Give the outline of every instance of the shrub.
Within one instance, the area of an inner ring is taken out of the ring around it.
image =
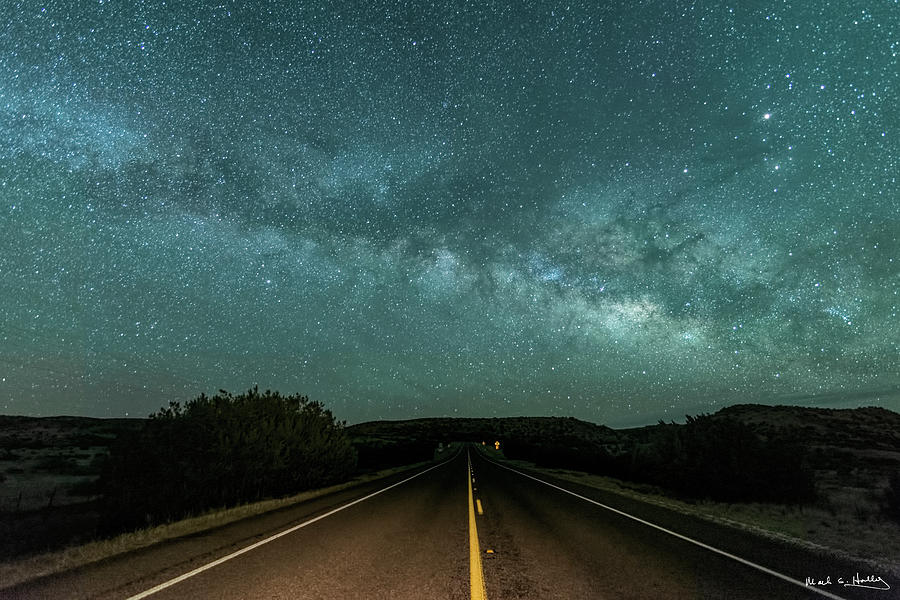
[[[888,515],[900,521],[900,470],[892,474],[889,480],[889,484],[885,492],[885,508]]]
[[[58,474],[71,475],[79,475],[84,474],[85,469],[78,465],[74,457],[69,457],[57,455],[52,455],[43,458],[38,461],[35,467],[36,471]]]
[[[111,450],[100,483],[104,496],[104,521],[111,530],[118,530],[173,519],[212,508],[297,492],[314,487],[325,486],[349,478],[356,466],[356,454],[348,440],[343,427],[323,405],[298,395],[284,396],[270,390],[262,394],[255,388],[236,397],[223,390],[211,398],[203,395],[185,404],[173,403],[152,415],[141,430],[120,440]]]
[[[361,439],[352,440],[353,446],[357,453],[358,459],[358,471],[370,471],[432,460],[438,442],[428,439],[411,438],[405,440]]]
[[[781,441],[764,441],[747,425],[737,420],[700,415],[696,417],[688,417],[684,426],[667,426],[666,435],[661,438],[645,459],[645,464],[634,465],[638,469],[647,469],[652,483],[657,483],[690,497],[729,501],[807,502],[813,499],[815,492],[812,470],[805,466],[800,449]]]
[[[813,472],[805,463],[802,450],[783,441],[766,441],[759,437],[751,427],[737,420],[702,415],[688,418],[685,425],[661,423],[639,441],[633,441],[629,452],[612,456],[601,446],[583,440],[558,438],[551,443],[539,438],[513,438],[506,442],[505,453],[507,457],[532,461],[540,466],[575,469],[663,487],[687,498],[706,498],[724,501],[752,501],[798,503],[812,501],[815,495]]]

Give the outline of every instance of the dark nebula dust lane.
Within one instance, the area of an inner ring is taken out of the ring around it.
[[[428,416],[563,414],[618,426],[671,419],[741,401],[847,407],[870,404],[900,409],[900,184],[900,63],[900,10],[895,3],[848,0],[839,7],[807,2],[691,3],[499,2],[259,2],[139,3],[1,0],[0,16],[0,409],[3,413],[141,417],[170,401],[256,385],[320,399],[347,421]]]

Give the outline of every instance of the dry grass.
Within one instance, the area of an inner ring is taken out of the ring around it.
[[[303,492],[289,497],[267,500],[226,509],[220,509],[179,521],[120,535],[116,537],[8,562],[0,563],[0,589],[13,586],[36,578],[75,569],[100,560],[142,548],[168,540],[194,534],[339,491],[363,483],[383,478],[426,463],[388,469],[358,477],[350,481],[325,488]]]
[[[855,563],[868,565],[878,572],[900,578],[900,524],[881,515],[879,506],[867,488],[836,488],[822,490],[823,500],[815,506],[798,506],[758,503],[684,502],[665,495],[661,490],[648,485],[634,484],[607,477],[568,470],[539,468],[529,462],[504,459],[509,464],[516,465],[574,482],[668,508],[673,510],[803,547],[826,552],[849,560]],[[497,454],[491,452],[490,457],[497,458]]]

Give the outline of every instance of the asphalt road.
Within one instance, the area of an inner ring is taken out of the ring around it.
[[[105,561],[101,564],[0,592],[0,598],[130,598],[143,595],[154,600],[200,598],[233,599],[271,598],[310,599],[472,599],[470,575],[468,463],[466,450],[425,472],[403,474],[208,533]],[[574,493],[568,493],[486,460],[479,450],[470,451],[474,499],[484,510],[475,517],[486,598],[568,599],[637,598],[824,598],[805,585],[806,576],[833,582],[815,587],[843,598],[896,598],[898,582],[886,581],[893,589],[885,591],[840,586],[837,577],[877,575],[858,565],[847,564],[621,498],[539,476]],[[691,542],[662,529],[688,537]],[[616,509],[645,521],[622,515]]]
[[[867,573],[858,565],[852,565],[652,506],[542,475],[536,476],[584,497],[577,497],[491,463],[479,457],[474,463],[477,495],[485,511],[479,522],[479,537],[487,559],[483,563],[488,598],[593,599],[639,598],[734,599],[824,598],[806,586],[806,576],[823,580],[830,575],[833,583],[817,588],[842,598],[897,598],[897,589],[886,591],[837,586],[838,576],[850,580],[857,570],[863,578]],[[694,542],[714,547],[719,553]],[[689,537],[693,543],[671,533]],[[778,576],[794,579],[794,584]],[[630,518],[613,510],[626,512]]]

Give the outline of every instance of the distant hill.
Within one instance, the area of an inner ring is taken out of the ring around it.
[[[741,404],[724,408],[713,415],[720,418],[732,418],[753,426],[757,433],[766,437],[799,436],[807,443],[825,446],[840,446],[844,448],[871,451],[887,450],[892,452],[900,450],[900,414],[880,407],[867,407],[852,409],[833,409],[787,406],[768,406],[749,404]]]
[[[713,417],[734,419],[747,424],[762,437],[771,440],[790,440],[806,449],[808,463],[817,473],[820,484],[838,486],[850,485],[859,488],[867,488],[877,492],[886,485],[891,476],[900,472],[900,414],[880,407],[867,407],[852,409],[832,409],[784,406],[736,405],[721,410]]]
[[[405,445],[417,444],[421,447],[453,440],[493,442],[499,440],[508,453],[544,464],[635,479],[658,479],[640,459],[656,455],[657,468],[664,469],[668,461],[678,462],[667,448],[679,436],[683,445],[689,425],[669,423],[626,429],[613,429],[573,418],[553,417],[511,417],[507,418],[442,418],[368,422],[347,427],[348,433],[364,454],[380,447],[410,453]],[[900,472],[900,414],[881,408],[836,409],[742,404],[721,409],[703,422],[722,424],[718,431],[739,431],[734,424],[751,431],[764,442],[762,448],[791,447],[812,475],[818,488],[825,493],[848,486],[878,497],[886,487],[892,474]]]
[[[648,441],[662,425],[623,429],[615,429],[570,417],[524,417],[458,418],[446,417],[368,422],[347,426],[346,431],[353,439],[362,440],[367,438],[393,442],[415,439],[433,441],[493,441],[497,439],[514,438],[579,445],[588,444],[624,450],[633,444]],[[712,418],[737,420],[749,426],[764,439],[789,439],[801,442],[810,449],[838,449],[877,460],[900,452],[900,414],[883,408],[836,409],[748,404],[740,404],[724,408],[712,414]],[[106,446],[122,432],[138,430],[146,419],[98,418],[63,416],[50,417],[0,416],[0,448],[43,447],[88,445],[98,447]]]
[[[713,421],[735,421],[745,425],[761,438],[771,443],[788,443],[803,451],[805,461],[815,474],[818,487],[823,490],[851,487],[879,495],[887,485],[892,475],[900,473],[900,414],[880,407],[866,407],[851,409],[834,409],[777,405],[740,404],[724,408],[711,415]],[[632,447],[654,443],[667,429],[683,425],[660,424],[618,431],[631,441],[627,444]]]
[[[514,438],[561,440],[602,445],[621,443],[625,438],[618,432],[608,427],[569,417],[515,417],[493,418],[430,418],[396,421],[374,421],[348,426],[346,431],[353,437],[369,437],[387,439],[415,438],[442,441],[485,441],[492,442],[497,439]]]
[[[900,479],[891,483],[900,471],[900,414],[880,408],[836,409],[741,404],[681,424],[667,423],[628,429],[615,429],[569,417],[437,418],[366,422],[345,427],[358,456],[357,467],[362,472],[431,460],[440,456],[439,447],[455,441],[500,442],[505,457],[531,461],[543,467],[601,474],[641,484],[649,483],[685,497],[764,501],[809,502],[802,486],[813,483],[820,503],[836,514],[849,511],[880,516],[900,513]],[[44,418],[0,415],[0,558],[50,545],[88,540],[98,527],[98,477],[115,442],[142,428],[148,419],[108,419],[62,416]],[[745,489],[732,489],[719,483],[746,482]]]
[[[738,421],[749,426],[764,439],[771,440],[789,439],[802,444],[809,449],[826,448],[835,448],[877,458],[883,453],[900,453],[900,414],[880,407],[864,407],[852,409],[836,409],[779,405],[739,404],[724,408],[711,415],[713,419],[726,419]],[[644,427],[618,431],[633,439],[638,440],[645,438],[661,425],[653,425]]]
[[[569,417],[437,418],[366,422],[348,426],[346,431],[360,453],[361,467],[375,467],[413,458],[417,460],[428,455],[437,444],[455,441],[492,442],[499,439],[504,446],[512,444],[569,449],[590,455],[597,452],[612,456],[630,455],[652,445],[683,426],[665,423],[637,428],[615,429]],[[762,439],[772,442],[789,442],[803,448],[808,465],[815,470],[820,483],[837,485],[839,480],[870,489],[883,488],[892,473],[900,471],[900,414],[883,408],[838,409],[740,404],[724,408],[710,415],[713,420],[736,421],[748,427]],[[0,477],[6,476],[6,489],[23,477],[14,472],[28,466],[26,449],[73,461],[66,448],[82,448],[79,464],[86,465],[91,459],[104,455],[117,436],[140,428],[146,419],[108,419],[64,416],[44,417],[0,416]]]
[[[874,458],[900,452],[900,414],[883,408],[836,409],[748,404],[740,404],[724,408],[712,414],[712,418],[737,420],[749,426],[764,439],[790,438],[812,448],[838,448]],[[347,434],[356,439],[375,438],[387,441],[418,439],[440,441],[492,441],[499,438],[520,438],[567,443],[625,447],[648,440],[661,425],[622,429],[615,429],[570,417],[534,417],[466,418],[439,417],[404,420],[374,421],[347,426]],[[146,419],[127,418],[98,418],[63,416],[50,417],[0,416],[0,448],[69,446],[76,445],[106,446],[122,432],[138,430]]]
[[[17,448],[60,448],[72,446],[97,447],[106,447],[122,433],[140,429],[146,419],[124,418],[99,418],[68,416],[38,417],[0,415],[0,448],[10,449]]]

